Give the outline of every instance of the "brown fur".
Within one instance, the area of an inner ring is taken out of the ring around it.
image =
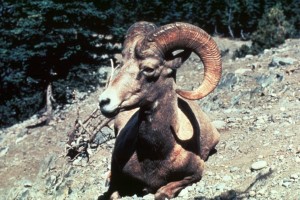
[[[210,152],[219,141],[219,134],[209,121],[208,117],[204,114],[196,103],[179,98],[173,89],[167,88],[164,92],[164,87],[162,87],[159,97],[150,105],[129,111],[122,112],[115,118],[115,128],[117,136],[112,158],[112,171],[110,187],[105,196],[113,199],[118,196],[138,194],[142,195],[149,192],[154,193],[156,199],[172,198],[183,188],[201,179],[204,166],[204,160],[206,160]]]

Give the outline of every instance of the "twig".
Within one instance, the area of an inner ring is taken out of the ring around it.
[[[102,131],[103,128],[106,127],[110,128],[109,124],[114,118],[109,119],[101,116],[99,108],[94,109],[87,117],[84,121],[80,120],[79,112],[80,108],[78,105],[77,110],[77,117],[75,121],[73,129],[68,133],[68,141],[66,145],[66,155],[70,157],[71,162],[77,159],[80,155],[85,154],[89,161],[89,156],[92,155],[91,150],[91,145],[94,141],[98,133],[104,134]],[[106,82],[106,86],[107,88],[114,75],[115,71],[119,66],[115,67],[112,58],[111,61],[111,73]],[[115,136],[111,136],[105,135],[105,142],[114,137]],[[99,146],[98,142],[96,145]]]
[[[113,120],[112,118],[108,118],[104,120],[100,123],[99,128],[100,126],[100,128],[96,130],[101,130],[102,128],[107,127],[109,123]],[[95,138],[98,132],[99,131],[94,131],[94,134],[90,137],[89,142],[91,143]]]
[[[117,65],[115,68],[114,65],[113,61],[114,60],[110,59],[111,65],[111,73],[107,80],[105,88],[107,88],[111,81],[114,75],[116,68],[117,70],[120,66],[121,65]]]
[[[68,141],[66,145],[66,155],[70,157],[70,162],[74,161],[77,157],[83,154],[85,154],[88,158],[91,154],[90,147],[91,145],[94,141],[98,133],[104,133],[100,130],[105,127],[109,127],[108,124],[114,119],[102,118],[101,120],[101,116],[100,114],[96,116],[95,116],[98,111],[99,113],[99,109],[98,108],[93,110],[83,122],[79,119],[79,110],[77,117],[75,121],[74,127],[71,132],[68,133]],[[113,138],[111,137],[107,137],[108,139]],[[90,128],[87,127],[89,126]]]
[[[93,135],[84,125],[80,120],[78,120],[78,124],[87,132],[90,136]]]

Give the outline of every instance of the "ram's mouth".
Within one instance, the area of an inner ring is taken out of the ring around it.
[[[100,103],[100,110],[103,115],[108,118],[112,118],[116,116],[119,113],[126,110],[130,110],[132,109],[130,105],[126,105],[126,100],[121,102],[115,103],[109,102],[111,103],[104,103],[106,102]],[[124,103],[125,105],[123,105]]]
[[[116,116],[119,112],[119,109],[118,109],[111,111],[105,110],[101,108],[101,112],[104,116],[108,118],[112,118]]]
[[[120,112],[120,108],[119,107],[113,108],[109,108],[109,106],[103,106],[101,107],[100,108],[101,112],[104,116],[108,118],[112,118],[114,117]]]

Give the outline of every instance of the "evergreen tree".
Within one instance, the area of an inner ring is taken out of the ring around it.
[[[265,49],[270,49],[268,48],[276,47],[281,44],[284,43],[285,39],[289,37],[290,35],[294,35],[295,30],[292,24],[287,21],[280,3],[271,8],[268,12],[264,14],[262,18],[259,22],[257,30],[252,34],[251,38],[252,42],[252,46],[250,48],[244,45],[238,50],[234,53],[234,57],[243,57],[248,54],[256,55],[260,53]]]
[[[274,47],[276,47],[281,44],[284,43],[285,39],[291,34],[292,36],[294,32],[294,27],[287,21],[282,8],[280,4],[277,4],[277,5],[271,8],[262,18],[259,22],[257,31],[254,32],[252,36],[252,52],[253,54],[257,54],[261,52],[262,50]]]
[[[141,20],[153,22],[159,26],[177,21],[188,22],[199,26],[211,34],[252,39],[253,47],[243,47],[237,55],[241,56],[248,53],[257,54],[265,48],[273,47],[283,42],[286,37],[300,37],[300,0],[227,0],[223,1],[215,0],[192,0],[188,1],[180,0],[155,0],[151,1],[133,0],[120,0],[116,1],[106,0],[85,0],[81,1],[39,0],[28,1],[0,0],[0,112],[0,126],[7,126],[17,121],[25,119],[40,110],[45,103],[45,91],[48,85],[52,83],[54,96],[58,103],[62,104],[68,101],[67,94],[74,89],[84,91],[91,90],[97,86],[104,75],[99,74],[101,64],[106,62],[111,54],[121,50],[115,42],[122,42],[127,29],[134,23]]]
[[[104,54],[114,51],[114,45],[109,42],[110,38],[103,37],[110,32],[105,27],[106,13],[99,11],[91,2],[71,1],[62,3],[48,0],[46,1],[17,1],[3,2],[1,11],[0,34],[0,77],[1,81],[0,90],[0,126],[7,126],[17,121],[25,119],[43,108],[45,104],[45,97],[46,89],[49,83],[53,83],[53,92],[58,103],[65,103],[67,100],[67,91],[75,89],[83,91],[92,90],[98,83],[102,75],[98,73],[100,63]]]

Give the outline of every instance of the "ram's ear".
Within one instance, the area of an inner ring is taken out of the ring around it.
[[[180,67],[189,57],[191,55],[192,51],[188,50],[184,49],[186,50],[184,50],[177,54],[173,55],[173,53],[167,54],[165,60],[166,58],[166,60],[164,64],[167,67],[172,69],[176,69]]]

